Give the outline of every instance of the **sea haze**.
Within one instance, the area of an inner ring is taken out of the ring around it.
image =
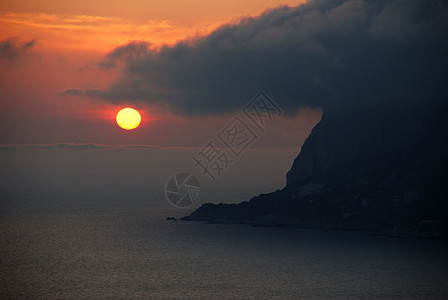
[[[14,150],[3,150],[0,157],[1,171],[0,258],[0,298],[106,298],[197,299],[271,298],[338,299],[380,298],[417,299],[428,298],[439,299],[448,297],[446,258],[448,243],[442,240],[395,239],[375,236],[365,232],[348,232],[252,227],[244,225],[208,225],[196,222],[166,221],[167,216],[179,217],[188,214],[194,209],[180,210],[170,206],[163,196],[164,183],[174,173],[180,171],[195,171],[190,157],[196,150],[155,150],[149,149],[81,150],[60,149],[44,150]],[[251,151],[215,184],[211,184],[197,171],[204,192],[199,202],[239,202],[259,193],[283,187],[285,183],[284,176],[297,150],[271,150]],[[268,164],[275,156],[277,168]]]
[[[272,149],[251,149],[240,158],[232,163],[212,185],[209,177],[202,175],[201,169],[195,168],[192,157],[202,148],[146,148],[138,149],[114,147],[106,149],[75,149],[76,145],[56,145],[43,149],[25,149],[21,147],[0,150],[0,180],[1,210],[3,214],[10,211],[65,210],[105,210],[119,207],[128,208],[134,207],[138,202],[139,208],[153,207],[158,208],[167,208],[171,207],[165,199],[164,188],[166,183],[172,175],[178,172],[190,172],[196,175],[201,183],[202,195],[195,208],[206,202],[240,202],[262,192],[267,192],[284,187],[286,179],[285,175],[298,151],[298,148]]]

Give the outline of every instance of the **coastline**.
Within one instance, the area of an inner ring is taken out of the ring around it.
[[[185,216],[180,218],[181,221],[190,222],[201,222],[206,225],[220,224],[225,225],[246,225],[256,227],[276,228],[297,229],[305,229],[331,231],[351,231],[366,232],[373,236],[383,236],[393,238],[404,238],[427,239],[447,240],[448,236],[442,227],[448,225],[441,222],[431,221],[425,221],[406,227],[382,228],[369,228],[333,226],[326,224],[319,224],[310,222],[306,222],[293,218],[276,218],[273,216],[267,216],[262,218],[250,219],[228,219],[224,218],[210,219],[196,219],[190,216]]]

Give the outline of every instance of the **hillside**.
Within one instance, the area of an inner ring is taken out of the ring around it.
[[[250,201],[239,204],[205,204],[182,220],[190,220],[231,223],[247,223],[259,226],[275,226],[354,230],[371,230],[390,235],[440,238],[448,236],[448,203],[445,191],[448,178],[446,171],[448,167],[448,150],[446,137],[447,119],[444,115],[446,105],[434,104],[428,107],[362,108],[346,110],[327,110],[306,141],[287,175],[287,183],[284,189],[254,197]]]

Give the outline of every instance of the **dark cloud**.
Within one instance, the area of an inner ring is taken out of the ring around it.
[[[6,60],[10,62],[14,62],[26,56],[35,45],[35,39],[24,43],[19,43],[15,38],[10,38],[0,42],[0,59]]]
[[[58,93],[57,94],[57,95],[64,96],[78,96],[83,94],[85,92],[79,89],[69,89]]]
[[[301,106],[341,105],[401,100],[412,101],[442,99],[447,93],[447,70],[448,3],[443,0],[364,0],[318,0],[296,7],[281,7],[267,11],[258,17],[246,18],[235,24],[224,25],[207,36],[190,41],[181,41],[172,46],[165,46],[157,49],[145,42],[134,42],[115,49],[101,63],[103,67],[113,67],[120,63],[123,67],[123,76],[107,90],[87,90],[87,96],[102,98],[113,103],[134,101],[163,106],[176,113],[189,115],[202,114],[217,114],[239,109],[260,89],[264,89],[287,112],[293,112]]]
[[[134,41],[126,45],[118,47],[108,54],[103,60],[98,63],[99,66],[106,69],[113,68],[117,66],[117,62],[128,62],[142,58],[146,56],[148,51],[152,45],[144,41],[136,42],[138,41]]]

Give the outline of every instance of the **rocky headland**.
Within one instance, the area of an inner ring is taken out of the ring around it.
[[[439,103],[430,103],[427,107],[416,106],[370,107],[324,110],[322,119],[313,129],[287,174],[287,184],[283,189],[260,195],[239,204],[218,204],[206,203],[188,216],[181,218],[187,221],[204,221],[212,223],[239,223],[263,226],[310,228],[338,230],[367,230],[380,234],[405,237],[448,238],[448,205],[446,191],[448,180],[448,155],[446,106]]]

